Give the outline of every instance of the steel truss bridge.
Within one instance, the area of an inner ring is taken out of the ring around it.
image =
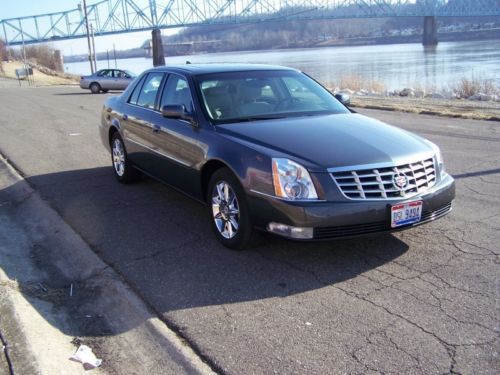
[[[334,19],[397,17],[420,17],[424,16],[445,17],[480,16],[500,16],[500,0],[103,0],[87,6],[88,21],[92,25],[95,35],[107,35],[149,30],[190,26],[255,23],[260,22],[273,22],[293,20]],[[84,10],[81,5],[74,9],[52,13],[0,20],[0,36],[9,46],[86,37],[86,31]]]

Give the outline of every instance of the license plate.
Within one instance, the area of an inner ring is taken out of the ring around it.
[[[421,219],[423,201],[416,201],[412,202],[395,205],[391,207],[391,227],[393,228],[405,225],[413,224],[419,222]]]

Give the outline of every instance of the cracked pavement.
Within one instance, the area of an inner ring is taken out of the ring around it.
[[[148,179],[132,186],[122,186],[116,183],[112,174],[109,157],[100,143],[96,128],[104,95],[91,95],[76,88],[13,88],[0,90],[0,152],[10,159],[26,178],[109,266],[113,267],[148,304],[173,327],[218,371],[229,374],[341,374],[497,374],[500,369],[499,352],[500,155],[500,123],[450,119],[382,111],[364,110],[360,112],[425,136],[441,147],[448,171],[456,177],[457,195],[453,212],[444,219],[397,234],[317,244],[301,244],[263,235],[255,247],[247,252],[232,252],[221,247],[211,233],[204,207],[172,190]]]

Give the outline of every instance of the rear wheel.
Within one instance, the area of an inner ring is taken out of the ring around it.
[[[111,151],[112,163],[115,175],[119,182],[124,183],[130,183],[136,181],[140,176],[139,172],[133,167],[129,161],[124,144],[118,132],[115,132],[112,137],[111,144]]]
[[[218,240],[225,246],[231,249],[238,250],[242,250],[249,246],[252,233],[252,229],[248,206],[246,200],[245,194],[238,180],[228,168],[221,168],[215,172],[211,178],[209,183],[207,200],[209,204],[209,210],[212,228]]]
[[[90,89],[93,94],[98,94],[101,90],[101,86],[97,83],[95,82],[90,85]]]

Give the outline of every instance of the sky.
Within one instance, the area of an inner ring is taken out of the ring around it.
[[[80,0],[0,0],[0,19],[14,18],[63,11],[75,9]],[[95,38],[96,52],[103,52],[113,49],[113,44],[115,44],[116,50],[120,50],[140,47],[146,40],[151,38],[151,31],[142,31],[144,32],[128,33],[97,37]],[[64,55],[84,54],[88,53],[87,38],[80,38],[50,43],[54,48],[61,49]],[[176,32],[174,28],[169,30],[162,30],[162,35],[170,35]],[[87,5],[94,4],[101,0],[87,0]]]

